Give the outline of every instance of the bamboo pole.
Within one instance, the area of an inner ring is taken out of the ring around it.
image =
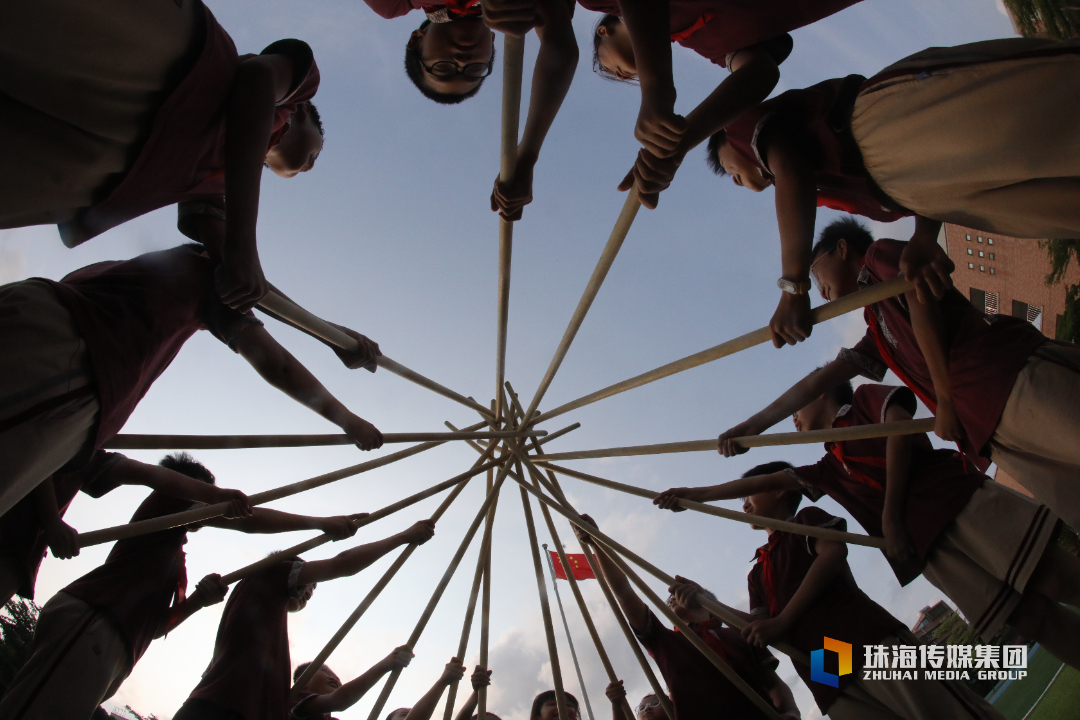
[[[533,516],[530,501],[521,483],[521,497],[533,563],[552,673],[556,701],[560,720],[569,720],[568,712],[553,625],[543,572]],[[522,473],[519,466],[518,473]]]
[[[500,183],[513,183],[516,169],[523,68],[524,38],[504,34],[502,115],[500,166]],[[513,223],[500,217],[499,222],[499,261],[497,299],[497,338],[495,419],[500,418],[502,407],[502,397],[500,391],[505,375],[505,368],[513,238]]]
[[[404,564],[419,547],[419,543],[410,543],[395,560],[378,581],[323,648],[310,663],[304,673],[294,682],[293,689],[303,687],[322,666]],[[492,453],[491,449],[478,458],[469,472],[469,477],[459,480],[457,476],[451,480],[458,480],[457,486],[438,507],[430,519],[437,523],[445,512],[461,493],[472,477],[483,471],[490,471],[491,462],[485,463]]]
[[[757,447],[838,442],[931,432],[934,428],[935,418],[879,423],[840,428],[831,428],[819,430],[740,437],[733,439],[743,447]],[[555,461],[648,455],[689,452],[717,451],[718,443],[716,439],[644,445],[558,453],[546,456],[548,460]]]
[[[526,448],[526,451],[534,450],[538,447],[569,433],[581,427],[580,422],[576,422],[571,425],[544,436],[538,440],[533,438]],[[486,448],[486,444],[482,442],[473,443],[474,447]],[[448,428],[454,429],[455,426],[445,420],[444,423]],[[523,436],[532,437],[531,432]]]
[[[337,328],[289,300],[271,290],[259,300],[259,307],[288,320],[296,325],[329,343],[346,350],[355,350],[358,346],[357,341]],[[377,366],[475,410],[486,416],[491,412],[477,403],[409,369],[384,355],[376,357]]]
[[[485,551],[485,563],[482,592],[479,658],[479,666],[488,669],[490,608],[491,570],[491,541]],[[480,687],[477,692],[478,700],[478,720],[486,720],[486,694],[487,690],[486,685]],[[493,531],[487,528],[493,528],[494,515],[490,511],[486,520],[486,533],[490,538]],[[494,470],[489,470],[487,476],[487,488],[490,493],[494,483]],[[491,407],[494,411],[494,400]]]
[[[689,500],[679,499],[679,506],[691,510],[751,525],[823,539],[876,548],[884,548],[884,539],[875,537],[804,525],[735,511]],[[537,458],[536,465],[542,469],[547,469],[600,486],[651,500],[660,494],[654,491],[606,479],[547,463],[544,458]]]
[[[763,698],[726,662],[715,653],[662,599],[615,553],[604,552],[609,558],[639,589],[678,629],[710,662],[718,670],[739,690],[770,720],[781,720],[775,708]]]
[[[271,448],[353,445],[355,441],[346,434],[295,435],[163,435],[127,434],[118,436],[104,446],[109,449],[145,450],[191,449],[196,450]],[[547,435],[547,431],[531,430],[530,431],[440,432],[383,433],[383,444],[423,442],[442,442],[459,440],[504,439]]]
[[[605,279],[626,237],[640,207],[636,184],[629,191],[623,207],[589,281],[588,282],[552,360],[525,414],[523,425],[529,425],[538,407],[555,376]]]
[[[541,422],[608,397],[642,386],[669,376],[736,353],[770,341],[772,336],[767,326],[634,377],[607,387],[543,413],[532,419],[533,423]],[[901,276],[892,280],[869,287],[818,307],[812,311],[814,325],[913,289],[913,285]]]
[[[493,488],[488,494],[434,592],[406,644],[410,648],[415,647],[440,599],[477,530],[486,517],[489,508],[498,494],[508,471],[509,459],[503,464]],[[378,720],[388,698],[401,674],[401,669],[395,669],[389,676],[378,698],[369,715],[368,720]]]
[[[217,503],[178,513],[79,534],[79,547],[86,547],[138,536],[199,522],[223,515],[229,508],[229,503]],[[380,458],[270,490],[248,496],[249,504],[256,506],[287,497],[378,468],[420,453],[444,443],[440,441],[421,444]],[[472,431],[486,424],[479,423],[465,430]]]

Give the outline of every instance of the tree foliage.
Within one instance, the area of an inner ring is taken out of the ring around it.
[[[1057,339],[1076,342],[1080,335],[1080,285],[1064,283],[1064,278],[1074,256],[1080,264],[1080,240],[1072,239],[1056,239],[1043,241],[1039,244],[1047,250],[1052,269],[1045,278],[1046,285],[1065,284],[1066,293],[1065,310],[1060,325],[1057,329]]]
[[[1012,16],[1021,35],[1025,37],[1042,37],[1056,40],[1080,37],[1080,0],[1003,0],[1005,6]]]
[[[940,625],[931,632],[931,637],[935,640],[939,640],[948,645],[972,645],[981,644],[981,640],[978,634],[964,619],[958,612],[954,611],[951,615],[944,620]]]
[[[31,601],[21,599],[9,601],[0,614],[0,697],[6,692],[11,682],[29,657],[31,644],[36,627],[40,608]]]

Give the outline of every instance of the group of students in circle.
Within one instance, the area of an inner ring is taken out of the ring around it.
[[[1080,237],[1080,42],[1011,38],[923,50],[866,77],[852,74],[769,98],[794,43],[789,33],[853,6],[861,0],[578,0],[588,10],[603,12],[591,39],[596,74],[641,86],[637,160],[620,186],[654,209],[690,151],[704,143],[709,167],[755,193],[774,187],[782,258],[778,305],[770,323],[774,346],[795,345],[811,334],[811,289],[830,301],[904,274],[914,288],[866,308],[867,335],[751,418],[719,436],[724,456],[744,451],[730,438],[760,433],[788,416],[800,431],[911,419],[919,399],[935,414],[935,431],[958,451],[934,449],[924,435],[829,443],[820,463],[802,468],[767,462],[738,480],[708,488],[672,488],[654,500],[663,509],[679,510],[676,500],[744,499],[749,513],[823,527],[842,528],[845,521],[798,502],[830,495],[884,545],[901,585],[921,574],[951,598],[985,639],[1009,623],[1073,667],[1080,667],[1080,622],[1061,603],[1080,604],[1080,563],[1050,542],[1060,521],[1080,529],[1080,350],[1046,338],[1022,319],[983,315],[951,286],[952,263],[936,241],[943,221],[1022,238]],[[54,223],[70,248],[146,213],[175,203],[186,246],[81,268],[58,281],[34,278],[0,286],[0,598],[31,597],[46,547],[61,559],[78,554],[77,534],[61,517],[78,491],[96,498],[125,483],[153,489],[132,520],[175,513],[203,503],[231,502],[228,516],[204,524],[257,533],[316,528],[341,539],[355,533],[354,517],[315,518],[251,507],[244,493],[215,487],[213,473],[183,453],[149,466],[104,449],[193,333],[204,328],[249,362],[267,382],[343,429],[363,451],[383,444],[376,426],[352,413],[270,335],[251,310],[271,287],[261,271],[256,230],[263,168],[287,179],[315,169],[325,133],[314,104],[321,77],[310,45],[290,38],[243,56],[202,0],[8,0],[0,24],[1,229]],[[0,703],[0,718],[87,718],[117,690],[151,642],[228,592],[219,575],[206,576],[188,596],[183,547],[192,526],[116,543],[106,562],[45,603],[31,658]],[[304,607],[318,582],[355,574],[396,546],[430,540],[435,524],[423,520],[401,533],[318,562],[289,558],[238,584],[225,608],[211,665],[176,719],[322,717],[352,704],[383,674],[408,663],[408,648],[399,648],[362,677],[343,684],[325,667],[305,687],[291,691],[286,614]],[[519,36],[535,29],[540,48],[513,180],[495,183],[489,203],[506,221],[519,221],[532,197],[533,166],[579,64],[571,0],[364,0],[382,18],[421,10],[427,17],[405,41],[405,73],[427,99],[452,106],[478,94],[494,66],[495,31]],[[784,717],[799,713],[765,646],[782,639],[808,652],[826,635],[872,644],[908,642],[902,625],[854,585],[842,543],[771,530],[750,574],[749,626],[742,634],[721,624],[693,600],[701,588],[682,577],[672,589],[671,606]],[[761,713],[680,636],[662,625],[601,551],[599,559],[631,626],[662,669],[676,716],[757,718]],[[868,684],[853,676],[834,688],[809,683],[821,711],[835,718],[1001,717],[971,691],[943,682]],[[686,117],[676,114],[670,44],[677,42],[730,72]],[[813,241],[818,206],[886,222],[914,216],[910,241],[877,240],[853,217],[833,222]],[[375,369],[378,344],[343,327],[359,344],[354,352],[333,348],[347,368]],[[1033,500],[1001,487],[982,474],[993,461],[1031,492]],[[849,385],[860,373],[879,383],[892,369],[905,386]],[[655,695],[637,707],[643,720],[664,710]],[[533,719],[550,717],[553,695],[534,702]],[[465,672],[456,659],[440,681]],[[421,720],[427,695],[407,717]],[[473,687],[489,682],[480,668]],[[617,705],[621,685],[607,688]]]

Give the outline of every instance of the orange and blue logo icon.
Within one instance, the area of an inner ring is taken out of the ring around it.
[[[852,657],[852,646],[853,645],[824,636],[823,648],[811,652],[811,680],[837,688],[839,687],[839,680],[841,676],[851,674],[853,670]],[[825,670],[825,655],[827,651],[836,653],[838,657],[838,674],[833,674]]]

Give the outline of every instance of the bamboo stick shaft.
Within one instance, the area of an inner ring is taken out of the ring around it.
[[[879,423],[840,428],[739,437],[734,440],[744,447],[759,447],[846,441],[930,432],[934,429],[934,417],[914,420]],[[546,459],[554,461],[663,454],[673,453],[717,451],[718,444],[716,439],[632,446],[568,452],[548,455]]]
[[[626,237],[640,207],[636,185],[629,190],[623,207],[589,281],[581,297],[548,368],[525,414],[523,425],[529,425],[550,385],[553,380],[605,279]]]
[[[757,707],[770,720],[781,720],[775,708],[750,687],[742,677],[736,672],[705,643],[644,581],[640,576],[627,565],[623,559],[613,552],[604,552],[609,558],[638,588],[679,630],[710,662],[718,670]]]
[[[538,438],[534,438],[530,432],[517,436],[520,437],[531,437],[530,441],[525,451],[535,451],[538,447],[548,443],[581,427],[580,422],[576,422],[560,430]],[[482,442],[470,443],[475,447],[485,448],[486,444]],[[455,426],[447,421],[444,421],[444,425],[453,430]]]
[[[479,652],[479,666],[488,669],[490,609],[491,571],[491,542],[490,540],[484,554],[484,568],[481,607],[480,643]],[[478,702],[477,708],[478,720],[486,720],[486,686],[482,686],[477,690]],[[491,539],[493,530],[494,515],[490,510],[486,522],[485,534]],[[494,471],[489,469],[487,476],[487,488],[490,493],[494,483]]]
[[[560,664],[546,587],[531,505],[523,483],[519,483],[521,498],[532,557],[551,667],[554,689],[560,720],[569,720]]]
[[[884,548],[884,539],[875,537],[810,526],[753,515],[680,498],[679,505],[683,508],[747,524],[823,539],[876,548]],[[602,478],[559,466],[548,464],[544,458],[537,458],[538,468],[547,469],[597,485],[651,500],[659,494],[654,491]]]
[[[218,503],[186,511],[80,534],[78,539],[81,548],[143,535],[210,519],[223,515],[229,508],[229,503]],[[248,496],[251,505],[256,506],[287,497],[375,469],[382,467],[441,445],[444,441],[426,443],[402,450],[380,458],[270,490]],[[470,432],[486,424],[479,423],[465,430]]]
[[[655,369],[607,387],[548,411],[534,418],[533,422],[541,422],[600,400],[650,383],[680,372],[685,371],[770,341],[771,337],[768,327],[764,327]],[[817,324],[910,290],[914,287],[901,276],[892,280],[869,287],[813,309],[813,322]]]
[[[380,355],[377,359],[378,366],[390,372],[447,398],[453,400],[486,416],[490,416],[490,411],[478,403],[437,383],[389,358],[385,355]]]
[[[206,450],[330,446],[356,444],[353,439],[344,434],[290,435],[164,435],[127,434],[119,435],[104,446],[109,449],[138,450],[181,449]],[[464,440],[516,438],[547,435],[547,431],[532,430],[524,431],[446,432],[383,433],[384,444],[423,442],[440,442]]]
[[[414,648],[434,611],[480,524],[486,516],[505,479],[509,462],[504,462],[492,491],[489,492],[434,592],[406,644],[410,648]],[[401,674],[401,669],[392,670],[367,720],[378,720],[388,698]]]

